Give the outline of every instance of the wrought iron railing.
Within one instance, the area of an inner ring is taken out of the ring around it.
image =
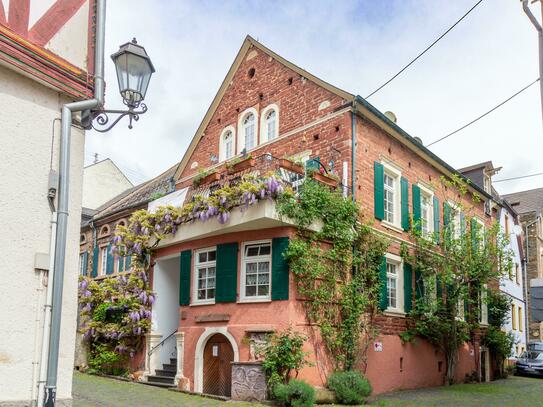
[[[152,356],[151,355],[155,350],[163,345],[168,339],[172,337],[177,333],[177,329],[175,330],[160,342],[148,351],[148,356]]]

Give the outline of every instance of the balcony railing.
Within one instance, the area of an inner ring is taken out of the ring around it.
[[[239,183],[243,180],[244,176],[265,177],[268,173],[272,172],[281,179],[285,186],[289,186],[296,192],[308,176],[308,167],[312,165],[315,169],[320,163],[316,161],[305,166],[298,165],[288,160],[280,159],[269,154],[265,154],[258,157],[243,159],[237,163],[232,165],[228,168],[222,168],[215,173],[204,178],[200,184],[191,186],[187,194],[187,201],[191,200],[194,196],[208,196],[214,191],[225,186],[233,186]],[[343,191],[347,195],[348,188],[340,182],[326,173],[322,174],[320,173],[312,175],[316,180],[324,183],[333,188],[337,188]]]

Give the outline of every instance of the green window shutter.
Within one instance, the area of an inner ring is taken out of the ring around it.
[[[379,271],[380,288],[379,305],[379,309],[384,312],[388,306],[387,286],[386,263],[386,257],[383,256]]]
[[[408,189],[408,180],[402,176],[400,180],[401,192],[401,223],[403,230],[408,231],[409,229],[409,217],[408,194],[409,196]]]
[[[118,265],[118,272],[123,272],[124,270],[125,261],[126,257],[118,255],[120,256],[117,257]]]
[[[180,253],[180,276],[179,299],[179,305],[190,305],[190,297],[191,287],[190,283],[191,279],[191,264],[192,250],[185,250]]]
[[[125,269],[126,271],[130,271],[132,256],[127,256],[125,265]]]
[[[416,300],[420,300],[419,299],[424,297],[424,283],[423,279],[422,274],[419,270],[415,270],[415,294]]]
[[[440,211],[439,200],[438,198],[434,196],[433,199],[433,212],[434,232],[435,240],[436,244],[439,244],[440,240]]]
[[[82,274],[83,276],[87,276],[88,262],[88,252],[86,251],[82,254],[83,256],[82,262],[83,260]]]
[[[462,237],[466,232],[466,221],[465,216],[463,212],[460,212],[460,219],[461,231]]]
[[[384,166],[378,162],[374,162],[374,214],[376,219],[383,220],[384,218]]]
[[[236,302],[237,296],[237,276],[238,254],[238,242],[233,243],[221,244],[217,245],[216,278],[216,294],[215,299],[216,303]]]
[[[443,205],[443,219],[444,237],[448,239],[452,238],[451,233],[451,207],[448,202],[444,202]]]
[[[109,243],[106,249],[107,257],[106,270],[106,274],[109,275],[113,273],[114,271],[114,257],[111,253],[111,248],[113,247]]]
[[[419,231],[421,230],[421,194],[420,187],[417,185],[412,185],[412,190],[413,212],[413,220],[416,230]]]
[[[289,239],[286,237],[272,239],[272,265],[271,294],[271,300],[288,300],[289,296],[289,271],[287,262],[283,255],[289,244]]]
[[[99,247],[97,246],[95,246],[93,250],[93,257],[92,270],[91,277],[93,278],[97,277],[98,264],[99,260]]]
[[[320,158],[318,157],[314,157],[314,158],[307,160],[305,164],[306,168],[306,171],[320,170]]]
[[[412,309],[412,268],[410,264],[404,263],[404,311],[408,314]]]
[[[470,223],[470,229],[472,244],[472,250],[475,251],[477,250],[477,236],[479,225],[475,218],[471,218]]]

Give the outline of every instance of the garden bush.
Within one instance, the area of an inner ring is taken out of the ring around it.
[[[310,407],[314,405],[315,399],[315,391],[313,387],[304,381],[293,379],[287,384],[277,384],[273,389],[273,394],[274,398],[279,405],[286,407]]]
[[[335,392],[336,398],[339,403],[351,405],[362,404],[367,396],[369,396],[372,390],[371,386],[368,380],[363,377],[361,373],[354,371],[348,371],[344,372],[335,372],[329,377],[327,385],[329,389]]]

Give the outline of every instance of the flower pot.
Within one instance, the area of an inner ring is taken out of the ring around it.
[[[331,187],[337,187],[339,182],[335,179],[331,177],[325,175],[318,172],[311,173],[311,177],[315,180]]]
[[[244,160],[234,164],[228,169],[228,173],[231,174],[236,173],[255,166],[257,161],[253,158],[248,158]]]
[[[211,173],[202,178],[200,182],[200,185],[204,184],[208,184],[220,180],[220,175],[218,172],[215,172]]]
[[[279,162],[279,167],[280,167],[289,171],[300,174],[304,174],[304,170],[303,166],[300,165],[295,163],[290,160],[286,159],[280,159]]]

